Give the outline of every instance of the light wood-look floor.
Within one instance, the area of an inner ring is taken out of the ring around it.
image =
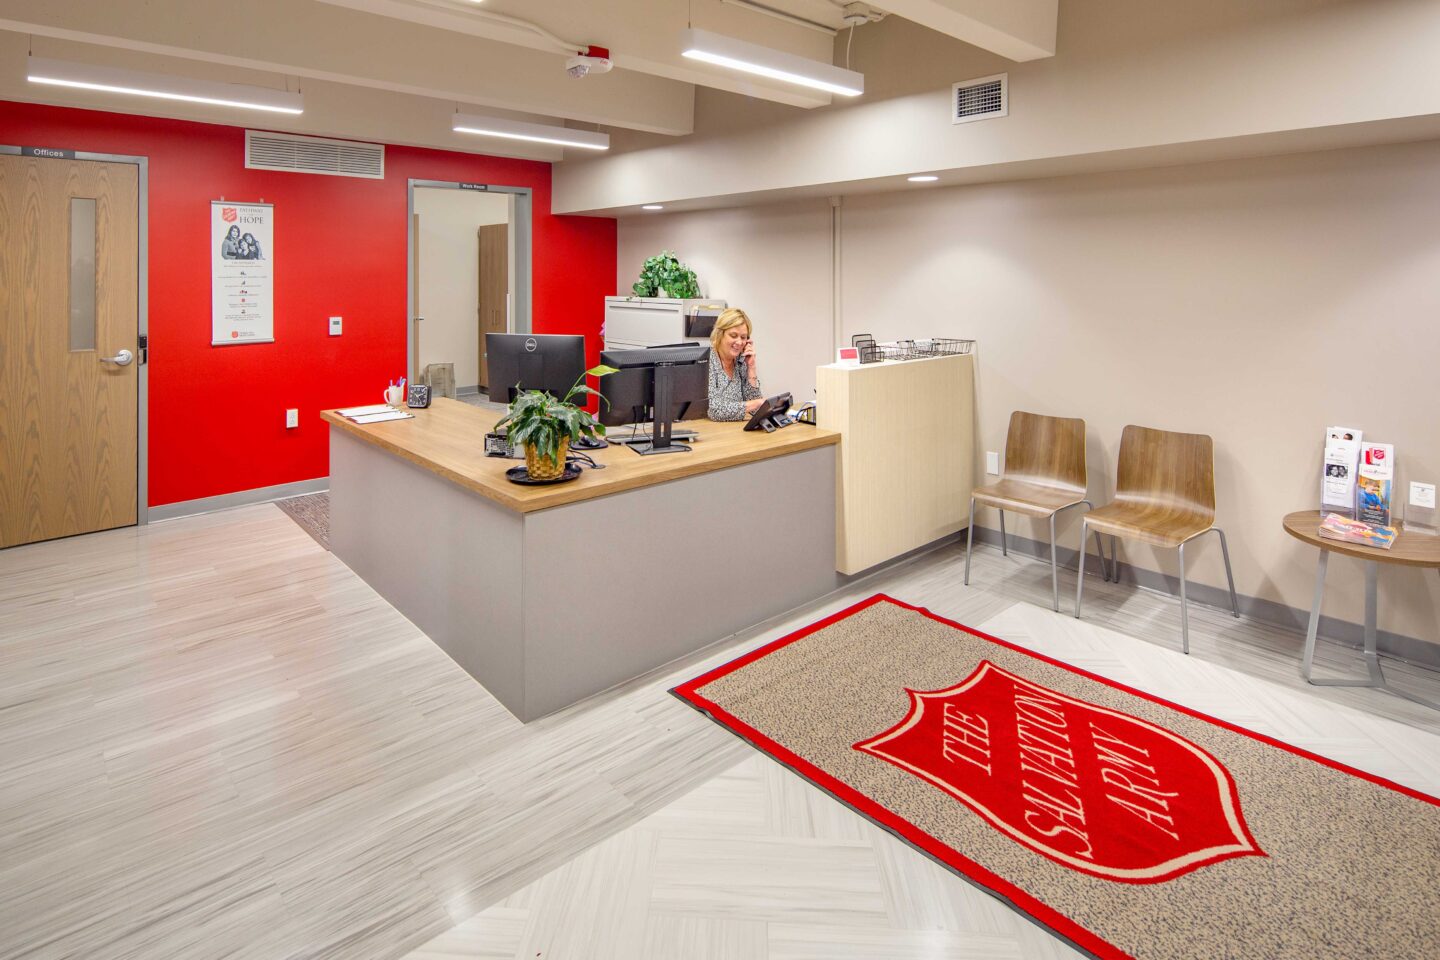
[[[0,957],[400,957],[658,811],[750,756],[748,748],[665,693],[673,682],[880,589],[975,625],[1028,600],[1049,603],[1048,567],[979,549],[969,589],[960,586],[958,549],[938,550],[757,631],[544,720],[523,727],[413,627],[272,504],[0,551]],[[1192,662],[1220,663],[1324,700],[1440,733],[1440,715],[1373,690],[1306,690],[1297,675],[1301,638],[1192,607]],[[1174,600],[1097,581],[1087,585],[1087,623],[1110,627],[1170,650],[1179,643]],[[1440,678],[1393,668],[1397,680],[1437,697]],[[1323,647],[1324,664],[1359,665],[1353,651]],[[684,923],[665,937],[692,937]]]
[[[523,960],[534,957],[580,957],[596,960],[669,960],[679,957],[713,960],[974,960],[978,958],[1076,958],[1085,956],[754,750],[741,763],[415,951],[406,960]],[[975,626],[989,633],[1432,794],[1440,793],[1440,736],[1319,699],[1084,622],[1022,602]]]

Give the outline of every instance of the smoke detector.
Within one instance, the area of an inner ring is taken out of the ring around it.
[[[613,66],[608,49],[592,45],[584,52],[572,57],[567,60],[565,66],[566,72],[571,78],[579,79],[591,74],[603,74],[609,72]]]
[[[862,2],[850,2],[843,5],[843,22],[850,28],[870,22],[877,22],[883,19],[886,14],[874,10]]]

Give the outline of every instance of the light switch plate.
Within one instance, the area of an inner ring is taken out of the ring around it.
[[[986,456],[986,468],[987,474],[994,475],[999,475],[1000,471],[998,452],[991,451],[987,451]]]
[[[298,428],[298,409],[286,409],[286,429]]]
[[[343,318],[339,316],[331,316],[329,319],[329,335],[334,336],[339,336],[342,332],[342,324]]]
[[[1436,485],[1418,482],[1410,482],[1409,501],[1411,506],[1434,509],[1436,505]]]

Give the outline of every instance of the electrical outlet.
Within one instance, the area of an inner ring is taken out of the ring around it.
[[[1434,509],[1436,505],[1436,485],[1411,481],[1409,489],[1409,501],[1412,506],[1424,508]]]
[[[297,428],[299,424],[298,417],[298,409],[286,409],[285,424],[287,429]]]
[[[987,451],[986,456],[986,468],[987,474],[994,475],[999,475],[1000,471],[999,458],[998,452],[991,451]]]
[[[340,316],[331,316],[329,319],[329,336],[339,336],[342,332],[342,324],[343,318]]]

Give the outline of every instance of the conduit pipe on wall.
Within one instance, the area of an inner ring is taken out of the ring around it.
[[[573,55],[586,53],[590,45],[569,42],[535,23],[521,18],[493,11],[481,9],[468,11],[474,16],[531,31],[557,46],[558,51]]]
[[[835,356],[839,347],[844,344],[843,331],[842,288],[842,209],[842,197],[832,195],[829,199],[831,208],[832,256],[832,340],[831,357]]]

